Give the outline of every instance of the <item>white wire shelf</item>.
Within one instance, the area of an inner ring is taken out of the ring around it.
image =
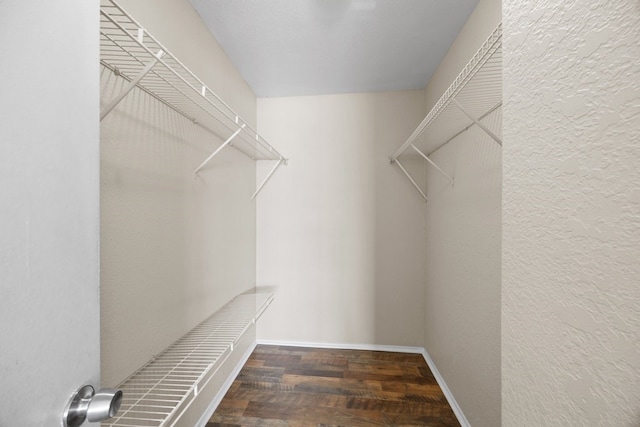
[[[399,157],[415,157],[419,155],[418,150],[424,155],[428,156],[436,150],[473,126],[479,126],[501,146],[500,129],[491,129],[484,124],[482,120],[502,105],[502,32],[500,23],[483,44],[412,134],[390,158],[391,162],[395,162]]]
[[[175,424],[214,375],[234,349],[237,343],[249,327],[255,323],[273,300],[273,293],[251,293],[238,296],[150,361],[118,386],[123,392],[122,406],[115,417],[101,424],[105,426],[116,427],[170,427]]]
[[[129,91],[136,86],[201,127],[226,141],[224,147],[228,144],[254,160],[277,160],[279,165],[286,162],[286,158],[259,135],[248,123],[243,120],[221,99],[214,93],[193,73],[113,0],[101,0],[100,22],[101,64],[119,76],[130,82],[129,87],[119,96],[109,102],[101,113],[101,120],[105,118],[110,112]]]
[[[500,23],[426,116],[411,135],[390,158],[391,164],[396,164],[426,201],[428,197],[399,160],[403,158],[417,157],[422,158],[450,181],[452,187],[455,179],[432,161],[428,156],[475,125],[498,144],[502,146],[501,120],[494,120],[494,111],[501,117],[502,95],[502,33]]]

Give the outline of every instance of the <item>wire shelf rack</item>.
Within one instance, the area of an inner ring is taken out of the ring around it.
[[[502,105],[502,29],[500,24],[491,34],[411,135],[390,158],[391,162],[395,162],[399,157],[413,157],[418,156],[414,147],[427,156],[454,138],[474,125],[480,127],[501,145],[500,130],[487,127],[482,120]]]
[[[123,392],[123,402],[117,416],[101,424],[105,427],[169,427],[173,426],[215,374],[234,349],[237,343],[250,326],[254,324],[274,299],[272,293],[252,293],[239,295],[154,358],[118,386]]]
[[[222,139],[227,143],[255,160],[277,160],[286,164],[286,159],[248,124],[243,120],[220,98],[214,93],[193,73],[113,0],[101,0],[100,17],[100,40],[101,52],[100,61],[103,66],[130,82],[130,87],[105,107],[101,113],[101,121],[113,109],[129,90],[136,86],[198,125]]]

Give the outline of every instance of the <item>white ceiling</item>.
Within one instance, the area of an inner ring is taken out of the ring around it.
[[[424,87],[479,0],[190,0],[203,20],[258,97],[272,97],[415,89]]]

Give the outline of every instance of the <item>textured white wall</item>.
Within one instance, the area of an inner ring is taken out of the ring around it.
[[[101,212],[102,284],[101,295],[102,373],[105,384],[114,385],[237,294],[255,286],[255,204],[250,197],[255,188],[255,162],[232,148],[225,149],[196,178],[192,172],[222,142],[141,91],[135,89],[101,124]],[[203,24],[187,0],[139,1],[121,1],[126,9],[179,59],[194,71],[247,121],[255,123],[255,97]],[[122,89],[124,81],[103,69],[101,78],[102,102],[106,102]]]
[[[501,393],[500,382],[501,190],[501,147],[477,127],[472,128],[435,152],[431,157],[436,163],[455,178],[454,188],[447,184],[447,180],[432,167],[427,165],[427,195],[429,199],[426,207],[427,225],[426,283],[425,346],[471,425],[480,427],[500,425]],[[499,23],[501,19],[501,0],[481,0],[436,71],[426,89],[427,103],[430,108],[439,98]],[[501,108],[483,119],[483,123],[499,135],[501,130]]]
[[[504,426],[639,426],[640,420],[640,167],[640,4],[637,0],[609,1],[536,2],[504,0],[504,117],[503,268],[502,338],[503,418]]]
[[[422,345],[424,314],[424,204],[398,169],[389,165],[388,157],[413,130],[423,114],[423,91],[258,99],[259,130],[268,138],[274,140],[291,159],[290,164],[280,169],[260,195],[258,202],[258,285],[277,285],[277,298],[258,324],[258,336],[262,339],[316,342],[412,345]],[[258,176],[263,175],[269,169],[267,164],[258,166]]]

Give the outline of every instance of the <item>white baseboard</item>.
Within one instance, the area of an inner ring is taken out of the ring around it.
[[[209,405],[198,421],[195,427],[205,427],[227,392],[253,352],[256,346],[255,340],[248,348],[218,391]]]
[[[462,427],[472,427],[454,397],[452,393],[446,384],[443,378],[436,367],[434,362],[431,358],[426,349],[422,348],[421,354],[425,360],[447,400],[455,415]]]
[[[384,351],[393,352],[404,353],[421,354],[424,349],[422,347],[400,346],[366,344],[325,343],[305,342],[278,341],[264,340],[257,340],[257,345],[270,345],[294,347],[315,348],[341,349],[354,350]]]
[[[257,340],[257,345],[270,345],[296,347],[315,348],[343,349],[356,350],[383,351],[404,353],[421,354],[425,360],[458,420],[462,427],[472,427],[469,423],[461,409],[427,351],[422,347],[400,346],[383,345],[361,344],[347,344],[325,343],[301,342],[262,340]]]

